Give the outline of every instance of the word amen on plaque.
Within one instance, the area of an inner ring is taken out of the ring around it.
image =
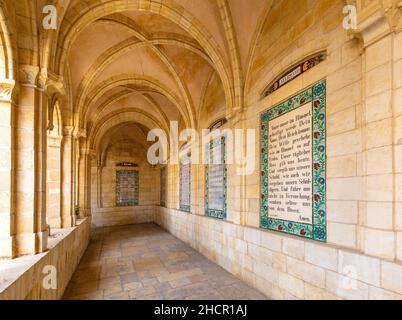
[[[325,242],[326,238],[326,82],[322,81],[261,114],[261,197],[260,222],[262,228],[288,233]]]

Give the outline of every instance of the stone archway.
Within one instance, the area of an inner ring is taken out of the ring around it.
[[[7,20],[4,7],[0,6],[0,116],[0,152],[1,154],[0,167],[0,257],[13,257],[16,255],[15,248],[15,243],[13,211],[12,179],[13,171],[12,133],[12,96],[15,83],[14,78],[14,67],[13,54],[9,24]]]

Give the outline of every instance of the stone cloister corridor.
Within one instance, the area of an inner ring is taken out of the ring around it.
[[[402,300],[402,5],[400,0],[0,0],[0,300],[152,299],[163,300],[277,300]]]
[[[186,244],[177,239],[156,225],[152,224],[140,224],[136,225],[100,228],[95,230],[93,237],[64,295],[63,299],[142,299],[175,300],[179,299],[214,300],[233,300],[266,299],[264,295],[251,288],[216,264],[208,260]]]

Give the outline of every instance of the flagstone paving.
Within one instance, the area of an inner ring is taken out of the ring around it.
[[[203,256],[186,244],[165,231],[155,224],[140,224],[136,225],[101,228],[95,229],[90,243],[64,294],[64,299],[88,300],[127,299],[150,300],[154,299],[163,300],[187,299],[202,300],[206,299],[251,300],[267,299],[266,297]]]

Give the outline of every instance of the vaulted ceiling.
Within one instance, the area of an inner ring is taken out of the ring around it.
[[[110,122],[117,126],[121,122],[140,122],[142,118],[148,118],[148,123],[167,129],[171,120],[178,120],[181,127],[199,127],[202,122],[215,120],[205,118],[206,113],[217,117],[230,115],[243,107],[243,88],[252,53],[253,43],[272,0],[223,0],[125,1],[73,0],[69,1],[58,1],[59,26],[57,32],[52,35],[44,54],[49,59],[43,61],[44,67],[69,80],[68,92],[70,97],[71,117],[74,125],[85,129],[88,137],[93,137],[93,141],[103,139],[95,135],[107,133],[101,127]],[[38,13],[47,1],[37,1]]]

